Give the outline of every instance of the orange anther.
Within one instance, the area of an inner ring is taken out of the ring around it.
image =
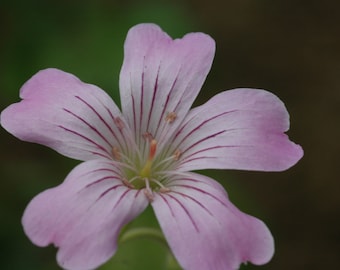
[[[157,146],[157,141],[154,139],[152,139],[150,143],[150,147],[149,160],[152,160],[154,157],[156,152]]]

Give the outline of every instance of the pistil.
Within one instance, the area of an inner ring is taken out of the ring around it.
[[[151,170],[153,162],[154,157],[155,157],[157,146],[157,141],[154,139],[152,139],[150,143],[150,147],[149,156],[143,168],[140,172],[140,176],[143,178],[150,178],[151,174]]]

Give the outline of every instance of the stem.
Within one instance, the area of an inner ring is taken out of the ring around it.
[[[126,231],[122,234],[119,240],[120,244],[124,243],[137,238],[150,238],[160,242],[166,246],[168,250],[168,253],[166,259],[166,269],[171,270],[180,270],[181,268],[176,260],[173,255],[169,246],[168,245],[166,240],[163,234],[160,230],[153,228],[142,227],[140,228],[133,228]]]
[[[175,258],[171,252],[168,252],[166,260],[166,269],[169,270],[180,270],[182,269]]]
[[[139,228],[133,228],[126,231],[120,238],[120,243],[124,243],[130,240],[132,240],[138,238],[145,237],[154,239],[162,243],[168,247],[168,245],[166,241],[162,232],[154,228],[150,228],[143,227]]]

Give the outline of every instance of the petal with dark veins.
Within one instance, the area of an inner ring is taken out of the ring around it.
[[[166,186],[172,191],[156,194],[152,206],[158,220],[172,251],[183,269],[190,270],[204,270],[208,269],[225,270],[233,270],[238,269],[241,263],[250,262],[254,264],[264,264],[270,260],[274,252],[274,245],[272,236],[265,224],[261,221],[240,211],[230,202],[224,189],[215,181],[202,175],[191,173],[185,173],[172,176],[174,177]]]
[[[57,256],[58,263],[65,269],[82,270],[93,269],[105,262],[114,254],[117,248],[117,239],[121,228],[142,212],[149,204],[143,192],[126,187],[121,180],[119,172],[114,163],[103,160],[83,162],[74,169],[60,186],[42,192],[31,201],[25,210],[22,222],[25,232],[32,242],[39,246],[46,246],[52,243],[59,248]]]

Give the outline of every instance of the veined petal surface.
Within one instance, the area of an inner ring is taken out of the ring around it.
[[[295,164],[303,155],[302,148],[289,140],[288,136],[284,134],[289,128],[289,115],[283,103],[274,95],[264,90],[252,89],[234,89],[217,94],[206,103],[190,111],[182,124],[171,139],[169,150],[180,149],[181,156],[177,170],[188,171],[202,169],[236,169],[270,171],[279,171],[287,169]]]
[[[158,220],[172,251],[182,267],[187,270],[205,270],[209,269],[220,270],[234,270],[239,268],[240,264],[249,261],[255,264],[264,264],[270,260],[274,251],[273,239],[270,232],[262,221],[241,212],[229,202],[226,192],[217,182],[205,176],[193,173],[175,174],[166,186],[172,190],[170,192],[157,194],[152,204]]]
[[[121,113],[118,108],[109,96],[102,90],[94,85],[83,83],[75,76],[57,69],[47,69],[39,72],[23,85],[20,92],[21,101],[10,106],[1,113],[1,125],[11,133],[22,140],[42,144],[51,147],[62,154],[76,159],[83,160],[95,159],[99,157],[110,158],[112,147],[118,144],[121,148],[127,147],[122,132],[123,119]],[[129,132],[125,127],[124,132]]]
[[[184,118],[201,88],[211,66],[215,50],[214,40],[208,35],[201,33],[189,33],[181,39],[173,40],[157,26],[152,24],[141,24],[130,29],[127,36],[124,49],[124,61],[120,75],[120,91],[122,107],[122,111],[131,128],[135,133],[138,145],[143,133],[150,133],[159,143],[159,149]]]
[[[25,210],[22,222],[25,232],[32,242],[39,246],[45,246],[52,243],[59,248],[57,259],[60,265],[65,269],[80,270],[94,269],[106,261],[115,253],[117,246],[117,238],[121,227],[133,219],[146,208],[148,202],[142,190],[133,190],[126,187],[120,179],[119,171],[114,163],[103,159],[87,161],[77,166],[68,176],[60,186],[42,192],[31,201]]]

